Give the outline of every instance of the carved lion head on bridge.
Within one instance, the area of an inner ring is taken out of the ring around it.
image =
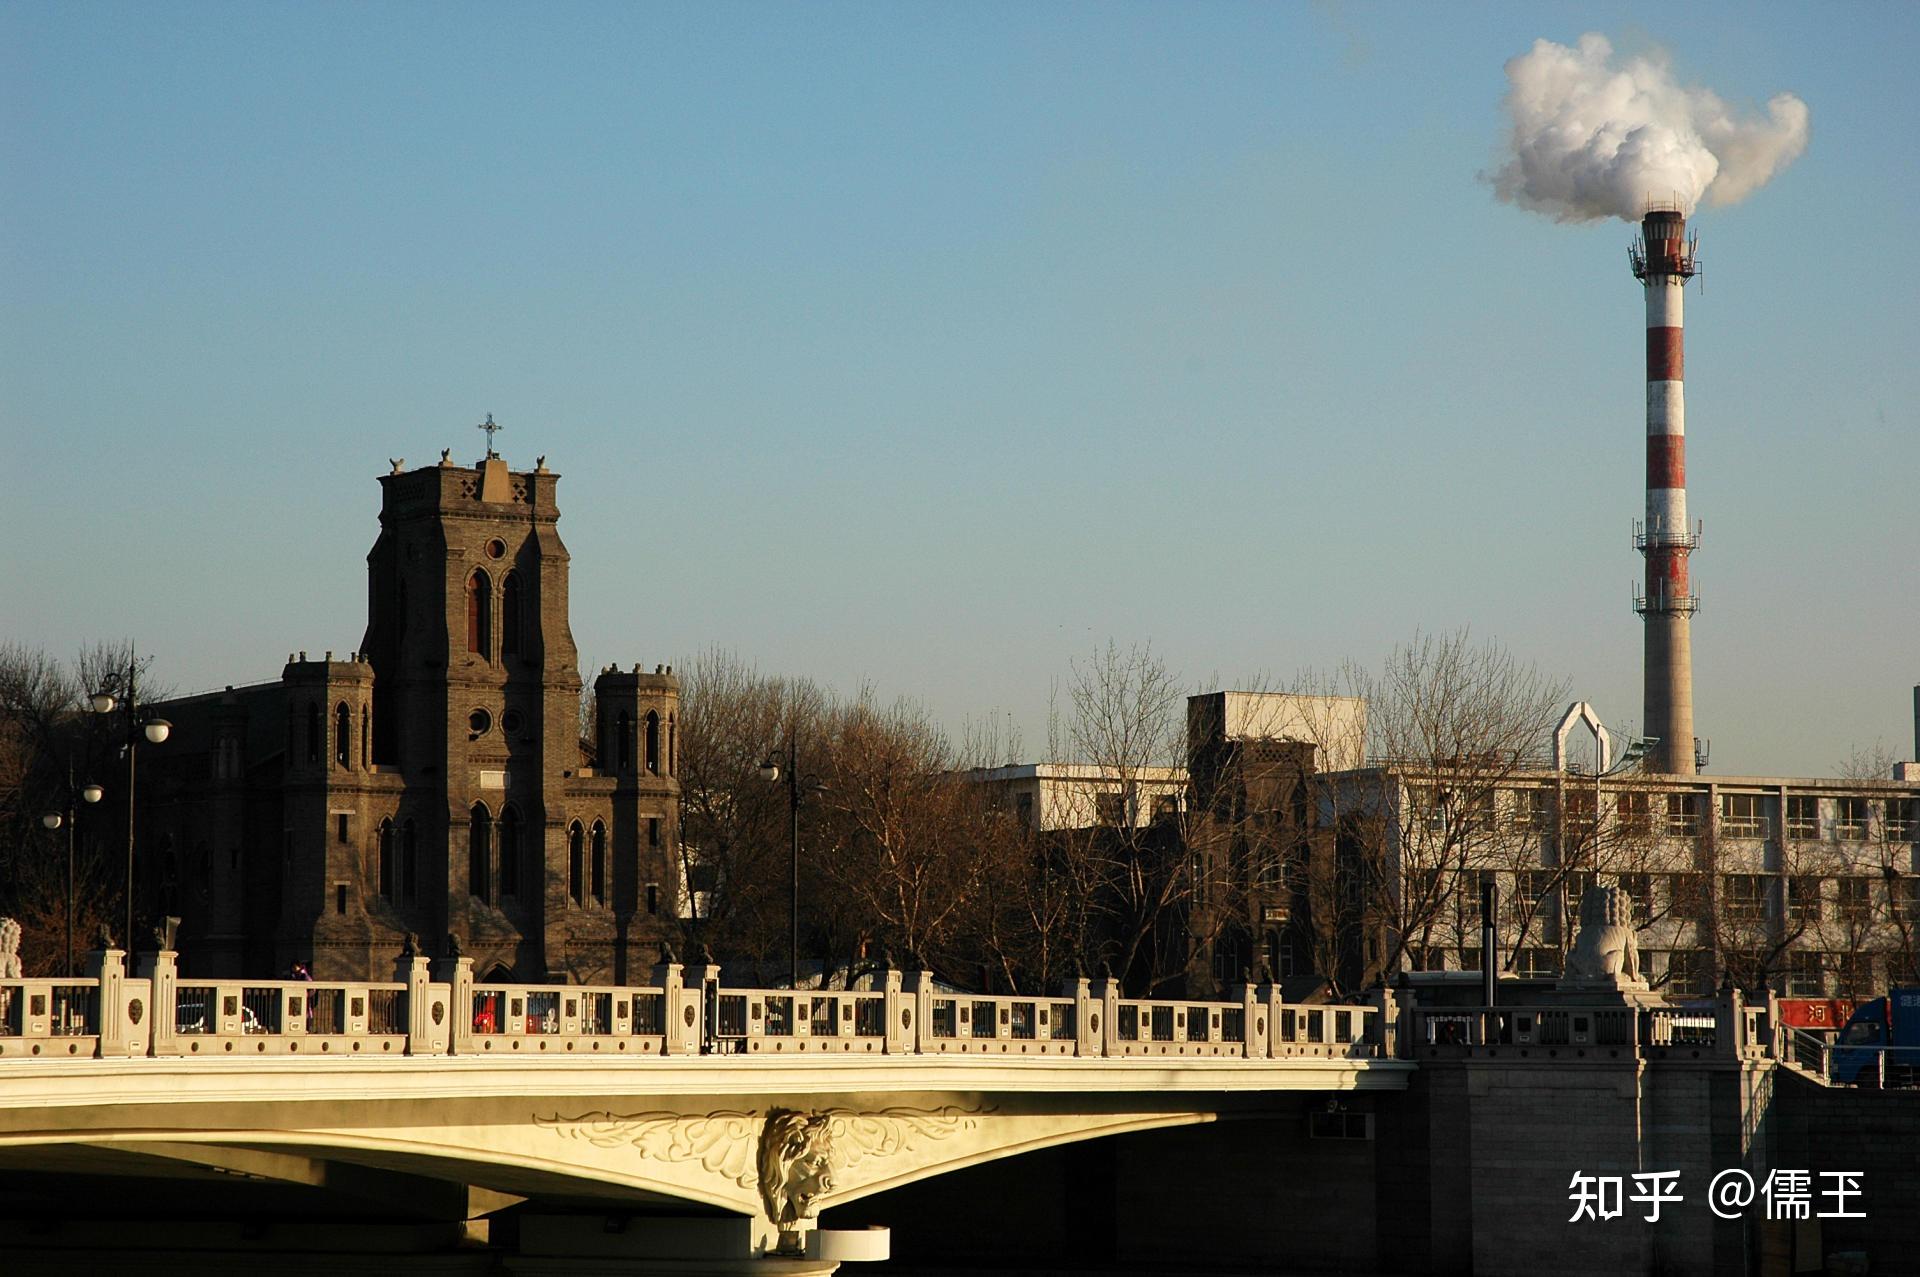
[[[833,1188],[830,1116],[774,1109],[767,1115],[759,1149],[760,1190],[771,1221],[784,1232],[790,1230],[797,1221],[814,1215],[818,1199]]]

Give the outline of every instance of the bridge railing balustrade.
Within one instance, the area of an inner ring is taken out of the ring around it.
[[[1379,1014],[1374,1007],[1327,1005],[1283,1006],[1276,1014],[1271,1054],[1277,1058],[1301,1057],[1364,1058],[1377,1054],[1377,1031],[1372,1019]]]
[[[98,1053],[98,980],[23,979],[0,982],[0,1057],[46,1055],[90,1058]]]
[[[744,994],[720,994],[715,997],[716,1019],[716,1036],[723,1041],[733,1041],[744,1040],[748,1035],[748,997]]]
[[[929,1022],[920,1036],[908,1042],[908,1049],[929,1054],[1076,1055],[1075,1002],[1071,999],[1018,996],[939,996],[932,998]]]
[[[572,1052],[659,1055],[665,1050],[665,991],[649,988],[535,985],[472,986],[466,1050],[475,1053],[513,1053]]]
[[[1717,1017],[1710,1011],[1704,1012],[1682,1008],[1654,1008],[1647,1013],[1647,1045],[1659,1046],[1712,1047],[1717,1043]]]
[[[729,997],[737,997],[745,1007],[744,1031],[738,1045],[730,1048],[748,1053],[829,1052],[852,1053],[881,1053],[885,1048],[887,995],[879,992],[811,990],[796,993],[748,990],[721,997],[723,1022]],[[725,1037],[729,1025],[723,1023],[721,1037]]]
[[[1490,1009],[1471,1008],[1415,1009],[1413,1024],[1414,1054],[1469,1053],[1482,1048],[1572,1049],[1576,1054],[1588,1047],[1616,1049],[1668,1048],[1715,1049],[1720,1043],[1719,1018],[1715,1011],[1679,1007],[1585,1006],[1563,1004],[1554,1006],[1501,1006]]]
[[[408,958],[402,982],[179,980],[169,952],[142,979],[129,980],[116,960],[101,967],[111,984],[112,1024],[99,1023],[102,981],[0,980],[0,1057],[37,1054],[96,1055],[110,1036],[113,1054],[171,1056],[302,1054],[340,1057],[413,1054],[688,1055],[699,1053],[970,1054],[1116,1057],[1171,1056],[1263,1059],[1290,1056],[1355,1059],[1378,1053],[1368,1006],[1283,1005],[1271,985],[1243,988],[1238,1001],[1122,999],[1116,981],[1080,981],[1056,997],[938,992],[929,977],[890,971],[867,990],[767,990],[723,988],[716,967],[657,967],[651,986],[474,985],[464,958],[447,960],[447,982],[431,981],[426,958]],[[1534,1030],[1544,1035],[1560,1032],[1548,1023]]]
[[[1077,1034],[1077,1005],[1071,1001],[1059,1001],[1046,1004],[1041,1010],[1042,1024],[1047,1030],[1047,1036],[1055,1041],[1071,1042]]]
[[[157,992],[153,1014],[166,1031],[155,1033],[152,1054],[159,1056],[299,1054],[404,1054],[409,1046],[406,984],[288,982],[162,981],[161,990],[170,989],[171,999]]]
[[[613,1030],[613,994],[604,990],[586,990],[580,994],[579,1030],[583,1035],[600,1036],[610,1036]]]
[[[1220,1027],[1220,1041],[1245,1045],[1245,1007],[1238,1005],[1229,1005],[1218,1008]]]

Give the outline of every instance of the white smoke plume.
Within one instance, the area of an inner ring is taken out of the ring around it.
[[[1778,93],[1767,103],[1767,117],[1739,117],[1710,90],[1677,84],[1664,53],[1630,57],[1615,66],[1612,46],[1604,36],[1589,33],[1573,48],[1543,39],[1505,65],[1510,87],[1504,104],[1512,120],[1509,160],[1491,178],[1500,199],[1563,221],[1588,221],[1610,216],[1637,221],[1649,202],[1677,202],[1689,215],[1702,199],[1714,205],[1733,204],[1756,190],[1801,153],[1807,142],[1809,109],[1792,93]]]

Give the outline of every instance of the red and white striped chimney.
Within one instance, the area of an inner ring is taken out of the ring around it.
[[[1636,531],[1635,542],[1646,558],[1645,592],[1636,594],[1635,608],[1644,617],[1644,735],[1660,738],[1647,754],[1650,771],[1689,776],[1696,772],[1689,623],[1699,601],[1689,586],[1689,556],[1699,541],[1699,528],[1688,521],[1685,479],[1683,299],[1686,282],[1696,273],[1695,243],[1686,236],[1686,216],[1679,210],[1657,209],[1644,215],[1641,236],[1629,252],[1634,273],[1644,284],[1646,301],[1647,454],[1645,522]]]

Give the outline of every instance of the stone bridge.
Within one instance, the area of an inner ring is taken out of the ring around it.
[[[884,1235],[817,1230],[818,1213],[903,1185],[1009,1156],[1121,1133],[1299,1111],[1303,1092],[1405,1091],[1414,1063],[1389,1057],[1384,997],[1373,1006],[1289,1006],[1271,985],[1245,986],[1231,1002],[1123,999],[1114,980],[1080,981],[1062,997],[982,996],[940,990],[922,973],[887,972],[869,992],[726,988],[716,966],[657,966],[647,987],[475,986],[466,960],[403,959],[392,983],[194,981],[178,974],[172,953],[151,954],[133,977],[117,950],[93,954],[90,979],[0,981],[0,1172],[71,1175],[90,1183],[178,1180],[318,1187],[360,1196],[468,1228],[507,1205],[594,1207],[594,1233],[613,1208],[645,1221],[633,1245],[686,1260],[810,1272],[885,1250]],[[537,1241],[557,1254],[605,1253],[605,1238],[551,1237]],[[565,1231],[567,1215],[536,1216],[527,1227]]]

